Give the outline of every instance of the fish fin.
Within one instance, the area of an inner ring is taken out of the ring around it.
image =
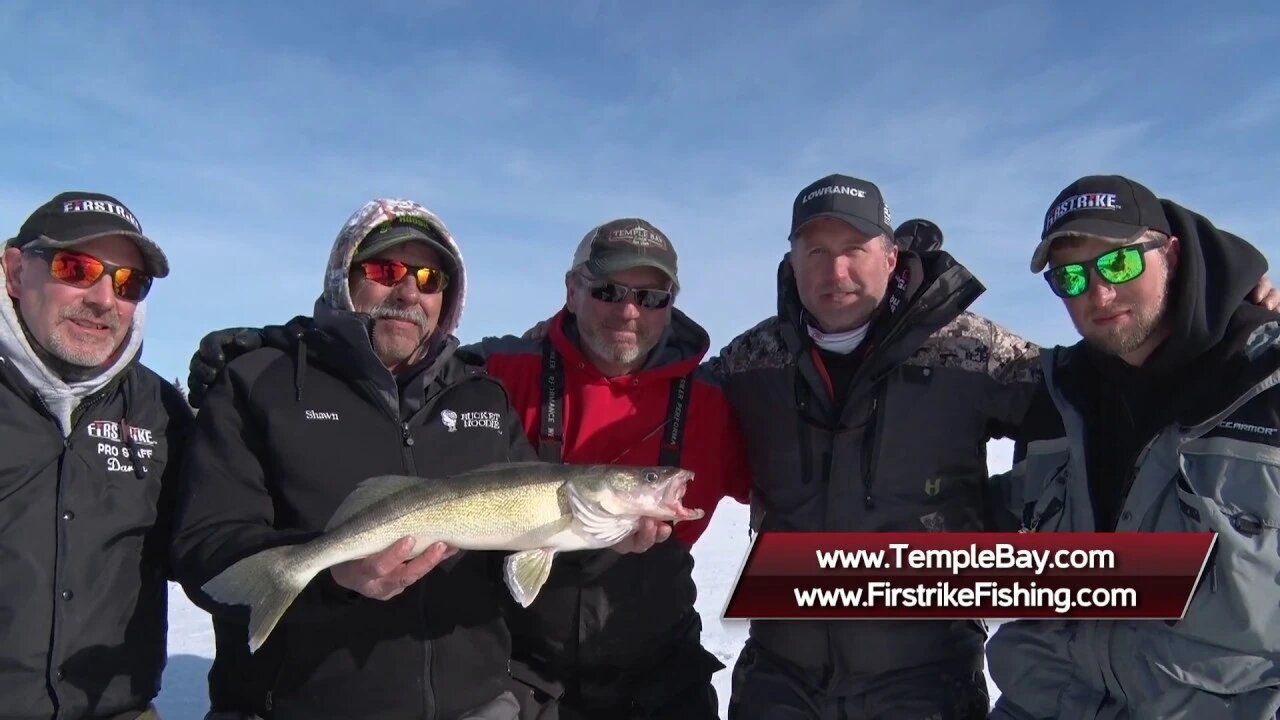
[[[586,534],[608,546],[616,543],[635,530],[638,517],[617,515],[581,496],[574,484],[567,484],[570,504],[573,516]]]
[[[250,607],[249,644],[251,653],[256,651],[265,641],[288,608],[316,573],[302,569],[296,559],[299,550],[298,546],[281,546],[261,551],[240,560],[204,584],[201,589],[217,602],[229,605],[246,605]]]
[[[417,486],[423,482],[423,478],[395,475],[385,475],[366,479],[358,484],[355,490],[349,493],[332,515],[325,527],[326,532],[337,527],[376,502],[406,489]]]
[[[505,578],[511,594],[522,607],[528,607],[534,600],[549,576],[556,550],[552,548],[540,548],[510,554],[504,559]]]

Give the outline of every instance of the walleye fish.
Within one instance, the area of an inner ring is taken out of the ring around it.
[[[643,516],[671,522],[703,518],[703,510],[683,507],[682,499],[694,473],[680,468],[521,462],[494,464],[442,479],[390,475],[371,478],[359,484],[332,515],[323,534],[303,544],[274,547],[241,559],[203,585],[204,592],[221,604],[250,606],[250,650],[259,649],[293,601],[317,574],[337,564],[379,553],[404,536],[415,537],[415,556],[438,541],[466,550],[515,551],[504,559],[504,577],[510,593],[524,607],[533,602],[548,577],[556,553],[610,547],[634,531]]]

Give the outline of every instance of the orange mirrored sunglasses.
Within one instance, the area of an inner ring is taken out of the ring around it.
[[[433,294],[441,292],[448,284],[448,275],[442,270],[434,267],[409,265],[400,261],[385,259],[370,259],[358,263],[368,279],[388,287],[394,287],[408,275],[412,274],[415,278],[418,290],[425,294]]]
[[[77,288],[89,288],[105,275],[110,277],[113,290],[118,297],[126,301],[137,302],[146,298],[152,283],[152,277],[141,269],[107,263],[90,255],[69,250],[53,248],[35,248],[24,252],[48,261],[51,275],[54,279]]]

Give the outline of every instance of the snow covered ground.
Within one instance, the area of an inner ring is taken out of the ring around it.
[[[747,634],[747,621],[725,621],[720,618],[750,542],[747,534],[748,514],[745,507],[727,499],[719,506],[707,530],[694,548],[695,564],[694,576],[699,590],[697,606],[704,623],[704,645],[728,666],[714,678],[720,698],[722,719],[726,714],[731,670]],[[169,661],[157,706],[164,720],[200,720],[207,709],[206,678],[214,645],[207,614],[189,603],[179,587],[172,585],[170,598]],[[994,473],[1008,468],[1012,444],[1000,440],[991,444],[989,464]],[[993,700],[998,691],[991,685]]]

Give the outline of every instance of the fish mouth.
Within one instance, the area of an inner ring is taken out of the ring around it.
[[[702,509],[694,508],[689,508],[683,505],[683,500],[688,488],[688,483],[693,480],[694,473],[683,470],[674,474],[657,503],[657,509],[666,516],[658,518],[675,522],[695,520],[702,518],[705,514]]]

